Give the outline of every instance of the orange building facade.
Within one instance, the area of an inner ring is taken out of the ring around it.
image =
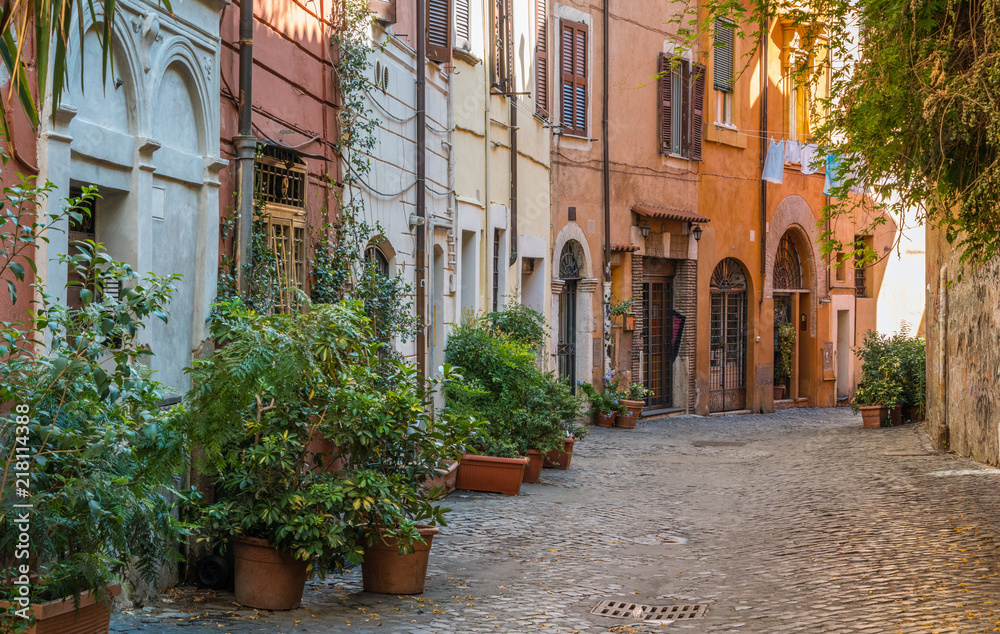
[[[765,42],[738,34],[740,26],[720,21],[691,50],[676,54],[669,6],[657,0],[638,0],[625,3],[587,3],[570,7],[555,3],[552,17],[558,45],[553,47],[555,112],[559,121],[552,147],[553,261],[560,266],[553,280],[554,351],[560,372],[568,379],[598,383],[606,373],[651,389],[645,414],[680,412],[704,414],[809,406],[833,406],[853,395],[860,368],[851,350],[876,323],[876,301],[886,261],[858,269],[820,251],[825,176],[809,146],[812,95],[791,79],[801,62],[826,56],[823,38],[779,19],[768,26]],[[882,256],[892,245],[897,230],[890,220],[879,235],[861,235],[864,219],[838,218],[830,229],[840,241],[865,240]],[[788,376],[775,376],[777,324],[792,323],[796,334]],[[781,183],[761,180],[771,141],[791,142],[772,179]]]

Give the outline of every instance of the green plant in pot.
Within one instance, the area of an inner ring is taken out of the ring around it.
[[[793,349],[797,338],[796,330],[793,324],[785,322],[777,325],[777,342],[776,359],[774,371],[774,400],[781,400],[784,396],[787,380],[791,377]]]
[[[190,369],[192,382],[184,428],[203,456],[200,467],[215,479],[216,499],[197,510],[203,538],[216,537],[235,544],[235,585],[237,602],[263,609],[289,609],[298,606],[307,576],[324,576],[329,569],[361,561],[361,553],[351,521],[345,519],[355,485],[313,453],[313,443],[332,423],[331,411],[336,408],[341,379],[351,366],[370,362],[370,330],[360,302],[307,306],[309,312],[284,315],[261,315],[249,309],[239,299],[217,306],[212,326],[213,335],[228,342],[207,359],[195,361]]]
[[[359,546],[363,551],[363,582],[365,591],[396,594],[417,594],[423,591],[432,538],[445,523],[444,515],[448,510],[437,503],[441,496],[440,489],[428,489],[426,483],[461,456],[471,435],[482,424],[474,417],[443,409],[433,416],[434,394],[440,384],[457,390],[463,378],[449,366],[443,366],[441,380],[429,380],[421,387],[414,366],[388,358],[380,358],[373,347],[369,355],[369,363],[352,365],[345,369],[330,415],[331,424],[323,426],[331,441],[343,451],[346,481],[350,484],[343,520],[358,529]]]
[[[157,382],[144,362],[152,354],[138,339],[152,316],[167,321],[166,307],[178,276],[140,276],[126,264],[112,260],[95,242],[75,245],[75,253],[58,257],[83,282],[71,282],[69,292],[79,295],[80,304],[72,309],[37,285],[41,300],[19,323],[0,323],[0,401],[12,407],[0,417],[0,449],[3,455],[0,518],[0,577],[6,580],[0,592],[0,631],[19,631],[30,624],[48,628],[49,619],[68,618],[94,623],[99,631],[108,630],[108,602],[134,570],[143,583],[156,584],[163,565],[174,557],[173,543],[186,529],[172,515],[171,489],[183,458],[181,438],[170,430],[172,413],[159,408],[169,389]],[[8,189],[0,217],[0,238],[8,256],[0,265],[0,278],[12,272],[23,280],[24,265],[34,267],[24,248],[38,244],[47,223],[84,215],[80,199],[71,199],[64,210],[52,216],[25,221],[26,213],[48,190],[25,181],[20,188]],[[15,305],[17,288],[10,286],[10,298]],[[44,349],[35,346],[39,341],[48,341]],[[89,189],[83,198],[97,195]]]
[[[903,396],[905,379],[902,361],[893,349],[892,342],[888,336],[874,331],[869,331],[864,338],[862,346],[854,350],[862,363],[862,375],[860,383],[852,400],[852,409],[855,413],[862,412],[865,428],[879,427],[885,424],[888,410],[895,408]]]
[[[620,400],[626,409],[626,413],[617,417],[616,425],[623,428],[634,428],[636,422],[640,416],[645,403],[644,399],[653,392],[645,387],[640,383],[628,383],[625,387],[616,391],[620,396]]]

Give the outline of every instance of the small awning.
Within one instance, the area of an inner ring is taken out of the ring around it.
[[[695,212],[673,208],[642,205],[633,205],[631,208],[632,211],[642,216],[656,219],[686,221],[698,223],[710,222],[710,219]]]
[[[637,245],[633,245],[621,243],[611,243],[611,252],[636,252],[641,248]]]

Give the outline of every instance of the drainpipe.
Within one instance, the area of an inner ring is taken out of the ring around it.
[[[241,0],[240,9],[239,91],[240,97],[239,126],[238,135],[234,138],[237,166],[237,189],[236,193],[237,225],[237,236],[236,261],[239,292],[246,293],[249,287],[249,280],[247,274],[251,261],[250,247],[252,238],[254,174],[253,169],[257,143],[251,128],[252,108],[253,40],[254,19],[253,12],[254,0]]]
[[[418,330],[416,345],[418,376],[422,382],[426,377],[426,289],[426,166],[425,162],[426,142],[426,51],[425,31],[426,27],[425,0],[416,0],[416,69],[417,75],[416,92],[416,215],[423,220],[416,227],[416,254],[415,271],[416,293],[416,315]]]
[[[769,20],[765,16],[762,20],[761,51],[761,62],[762,66],[761,79],[761,99],[760,122],[761,137],[760,146],[760,167],[761,171],[760,190],[760,232],[761,236],[760,249],[761,292],[759,306],[763,304],[766,273],[767,215],[767,181],[763,180],[763,172],[768,147],[767,130],[768,100],[768,52]]]
[[[518,123],[517,114],[517,96],[512,94],[509,98],[509,116],[510,126],[509,130],[510,150],[510,207],[511,211],[510,220],[510,253],[508,266],[514,265],[518,256],[518,211],[517,194],[518,187],[517,154],[518,149],[517,140]]]
[[[610,0],[604,0],[603,33],[603,90],[602,103],[603,113],[602,120],[604,224],[604,279],[602,299],[603,315],[603,356],[602,371],[605,375],[610,372],[610,314],[609,310],[611,275],[610,263],[611,257],[611,221],[609,133],[610,37],[609,33],[610,13]]]
[[[491,223],[491,159],[491,79],[488,65],[488,55],[484,54],[484,67],[483,71],[484,87],[484,182],[483,202],[485,210],[483,236],[480,247],[480,279],[484,289],[485,305],[483,309],[488,312],[492,306],[492,286],[490,269],[493,237],[493,231]],[[484,33],[490,33],[491,26],[492,2],[488,9],[484,4],[483,19]]]

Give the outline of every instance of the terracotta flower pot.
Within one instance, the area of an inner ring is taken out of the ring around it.
[[[24,634],[108,634],[110,627],[110,612],[107,604],[98,600],[90,591],[81,593],[78,610],[73,597],[66,597],[38,604],[30,604],[30,613],[35,619],[35,624],[24,630]],[[118,584],[106,587],[110,596],[117,596],[122,590]],[[8,607],[20,610],[20,605],[0,601],[0,609],[6,611]]]
[[[616,416],[617,416],[616,412],[599,412],[595,414],[597,426],[602,427],[609,428],[614,426]]]
[[[863,419],[864,428],[878,428],[885,425],[888,415],[888,408],[881,406],[861,406],[860,408]]]
[[[332,442],[322,435],[318,433],[314,433],[306,447],[306,451],[304,460],[308,468],[313,471],[319,471],[324,473],[341,471],[344,466],[342,457],[334,458],[334,454],[338,453]]]
[[[441,490],[438,499],[442,499],[455,490],[456,486],[458,463],[457,461],[450,461],[448,469],[438,469],[436,476],[425,481],[422,488],[430,491],[441,486]]]
[[[457,489],[502,493],[508,495],[518,495],[525,469],[528,462],[528,458],[504,458],[471,454],[463,454],[458,468],[457,483]]]
[[[387,594],[403,594],[408,595],[419,594],[424,591],[428,562],[433,536],[439,533],[439,527],[418,526],[418,531],[425,542],[413,541],[414,552],[400,555],[398,539],[391,537],[383,537],[365,548],[364,557],[362,564],[363,590],[367,592]]]
[[[550,451],[545,455],[543,467],[564,470],[568,469],[571,461],[573,448],[575,441],[575,437],[569,437],[564,440],[564,445],[563,450],[554,450]]]
[[[624,429],[633,429],[641,415],[641,412],[644,405],[644,401],[635,401],[622,399],[622,403],[628,408],[627,414],[618,414],[615,425]]]
[[[271,610],[291,610],[300,605],[307,576],[307,562],[295,559],[290,555],[278,552],[273,544],[263,539],[244,537],[234,539],[235,579],[234,595],[237,602],[248,607]]]
[[[522,477],[522,481],[528,483],[537,483],[540,478],[541,472],[543,467],[544,459],[540,451],[534,450],[528,450],[528,463],[525,469]]]
[[[777,401],[784,399],[785,384],[779,385],[773,385],[773,400]]]

